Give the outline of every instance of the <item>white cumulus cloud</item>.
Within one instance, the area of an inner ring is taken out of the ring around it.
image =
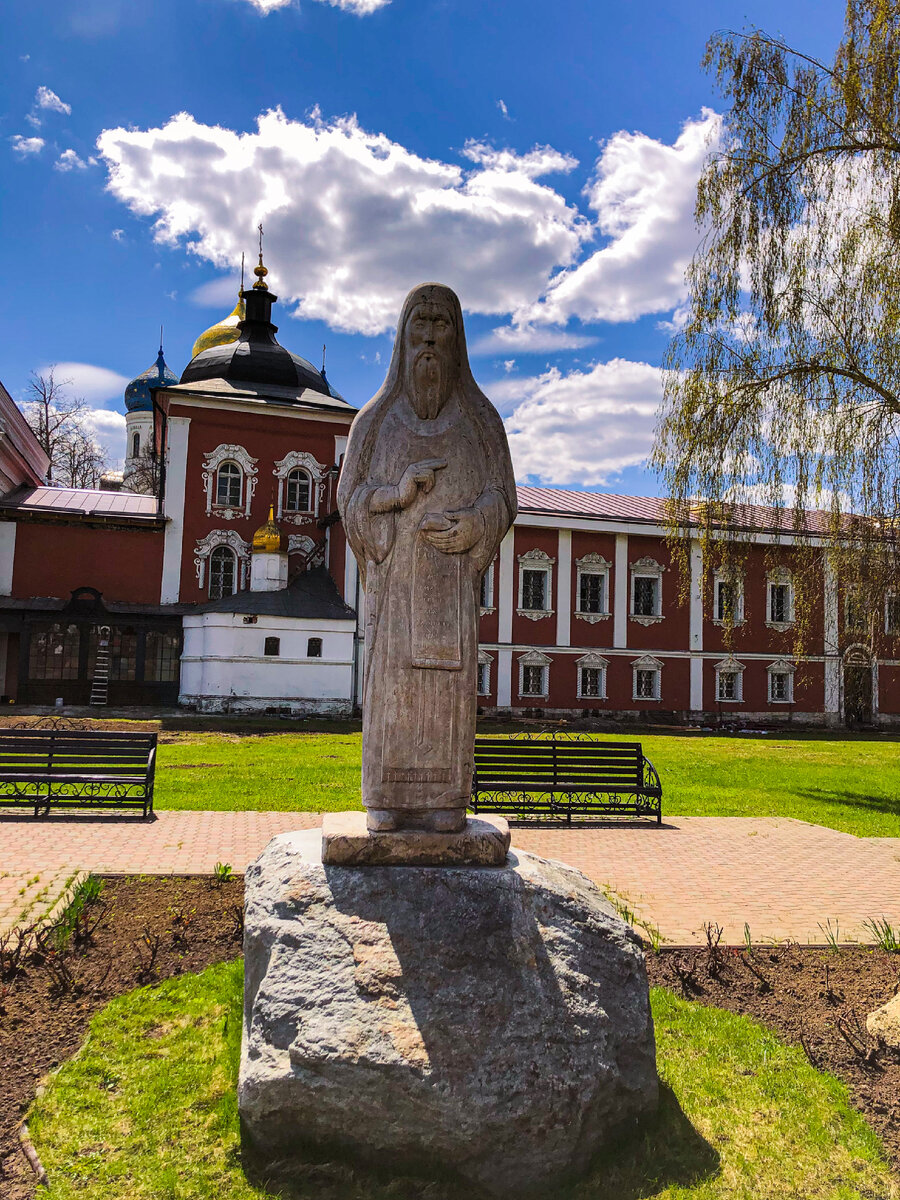
[[[86,413],[86,423],[95,439],[103,449],[111,469],[121,469],[123,462],[125,443],[125,415],[115,410],[99,408],[91,408]]]
[[[62,152],[57,160],[54,164],[55,169],[64,172],[75,170],[82,170],[87,168],[88,164],[85,160],[81,159],[74,149],[69,148]]]
[[[35,108],[71,116],[72,109],[71,105],[65,102],[51,89],[42,85],[37,88],[34,103]]]
[[[10,139],[13,151],[21,157],[28,157],[39,153],[45,145],[44,139],[37,137],[24,137],[21,135],[13,135]]]
[[[89,406],[98,406],[104,403],[121,399],[129,378],[107,368],[77,361],[55,363],[52,368],[57,383],[62,384],[66,393],[84,399]],[[51,369],[48,364],[38,369],[38,374],[47,375]]]
[[[322,319],[341,331],[375,334],[391,328],[406,290],[423,280],[436,279],[455,287],[468,311],[502,315],[524,307],[544,292],[554,270],[574,263],[589,228],[583,217],[539,177],[574,168],[575,160],[547,146],[522,154],[474,143],[465,148],[470,167],[421,157],[381,134],[368,133],[353,116],[328,122],[315,113],[306,121],[290,120],[278,109],[260,116],[257,131],[243,134],[203,124],[184,112],[159,129],[107,129],[97,143],[110,171],[109,190],[136,214],[155,217],[157,240],[174,244],[185,238],[194,254],[232,272],[243,249],[252,250],[256,223],[264,223],[271,286],[283,299],[298,302],[298,316]]]
[[[501,326],[475,340],[469,347],[469,352],[474,355],[486,355],[514,351],[518,353],[544,353],[582,349],[597,342],[595,336],[546,327],[518,326]]]
[[[390,0],[319,0],[320,3],[326,3],[338,8],[361,16],[370,14],[390,3]],[[295,0],[249,0],[257,10],[265,15],[270,12],[293,4]]]
[[[625,468],[642,464],[650,452],[658,407],[662,397],[661,372],[650,364],[618,359],[598,363],[588,370],[563,373],[556,369],[529,378],[509,377],[486,386],[487,393],[504,414],[517,479],[556,485],[575,484],[592,486],[606,484]]]
[[[697,181],[704,164],[720,138],[721,117],[706,108],[699,119],[687,121],[673,146],[639,133],[618,132],[605,143],[586,193],[588,204],[597,214],[596,233],[609,240],[581,263],[557,275],[543,300],[516,315],[519,320],[563,324],[573,316],[581,320],[630,321],[648,313],[665,312],[675,308],[685,296],[684,273],[699,240],[693,217]]]

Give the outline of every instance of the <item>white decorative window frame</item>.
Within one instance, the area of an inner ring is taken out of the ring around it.
[[[479,650],[477,661],[479,667],[486,667],[486,681],[487,685],[485,689],[480,688],[481,671],[477,672],[476,677],[476,694],[480,696],[485,696],[490,695],[491,689],[491,665],[493,662],[493,658],[490,654],[483,650]]]
[[[484,594],[488,602],[486,605],[480,605],[480,615],[483,616],[493,613],[496,607],[494,600],[494,590],[495,584],[494,563],[490,562],[484,574],[483,579]],[[482,583],[478,586],[481,590]]]
[[[656,701],[661,701],[661,673],[664,663],[651,655],[645,655],[632,661],[633,687],[633,700]],[[639,670],[656,671],[656,695],[652,697],[638,695],[637,682],[637,674]]]
[[[324,495],[329,466],[319,463],[310,452],[292,450],[281,459],[275,462],[273,473],[278,480],[277,501],[277,519],[296,524],[310,523],[318,514],[319,507]],[[287,478],[291,471],[297,469],[302,469],[310,476],[310,497],[313,506],[304,512],[285,511],[284,506]]]
[[[795,619],[794,591],[792,575],[787,569],[777,568],[767,573],[766,582],[766,627],[774,630],[785,631],[793,627]],[[773,620],[771,616],[772,611],[771,600],[771,589],[773,585],[779,586],[784,585],[788,587],[788,605],[789,619],[782,621]]]
[[[745,620],[744,611],[744,583],[743,576],[724,572],[715,572],[713,586],[713,607],[712,624],[723,628],[727,623],[726,619],[719,616],[719,593],[720,585],[724,584],[734,586],[736,590],[735,603],[735,610],[732,623],[734,627],[743,625]]]
[[[630,580],[630,604],[629,619],[640,625],[647,626],[664,621],[662,593],[662,577],[666,568],[654,559],[646,556],[629,564]],[[637,578],[655,578],[657,582],[656,597],[656,613],[651,615],[637,614],[635,610],[635,583]]]
[[[287,541],[287,551],[289,555],[294,554],[301,554],[308,556],[316,549],[316,542],[310,536],[303,534],[289,534]]]
[[[574,611],[574,617],[592,624],[609,619],[612,613],[609,608],[610,596],[610,569],[612,564],[601,555],[591,552],[576,560],[576,607]],[[604,597],[606,608],[601,612],[585,612],[580,609],[581,599],[581,581],[583,575],[594,575],[604,577]]]
[[[787,659],[779,659],[767,665],[767,690],[768,704],[792,704],[794,700],[794,677],[797,665]],[[772,679],[775,674],[786,674],[788,678],[788,696],[782,700],[774,698],[772,692]]]
[[[607,699],[607,672],[609,661],[597,653],[590,652],[576,659],[577,677],[577,699],[602,700]],[[582,668],[591,668],[598,669],[602,672],[600,693],[595,696],[585,696],[582,691]]]
[[[900,593],[888,592],[885,598],[884,630],[887,635],[895,636],[900,633],[900,621],[896,624],[891,624],[891,606],[892,602],[900,604]],[[900,616],[900,611],[897,615]]]
[[[742,681],[745,665],[732,657],[728,657],[715,664],[716,686],[716,703],[729,704],[743,703],[743,686]],[[736,674],[736,695],[730,699],[725,698],[720,695],[720,674]]]
[[[206,516],[211,515],[214,511],[217,518],[231,520],[249,517],[252,499],[255,491],[258,459],[251,457],[244,447],[234,444],[220,444],[213,451],[205,453],[202,465],[206,495]],[[218,470],[221,465],[229,461],[236,463],[243,472],[242,487],[244,507],[220,506],[215,503]]]
[[[246,590],[251,558],[251,544],[245,541],[236,530],[213,530],[196,543],[195,550],[194,564],[200,589],[203,590],[208,560],[213,550],[219,546],[227,546],[236,553],[238,570],[237,576],[238,590]]]
[[[551,601],[552,595],[553,569],[556,559],[550,556],[543,551],[536,548],[518,556],[519,570],[517,615],[536,621],[553,616],[555,611],[551,608],[539,610],[523,608],[523,596],[524,574],[525,570],[543,570],[546,576],[545,595],[545,603]]]
[[[552,661],[550,657],[537,650],[532,650],[520,656],[518,663],[519,699],[547,699],[549,695],[549,667]],[[524,678],[524,667],[539,666],[543,668],[542,678],[543,682],[543,692],[525,694],[523,690]]]

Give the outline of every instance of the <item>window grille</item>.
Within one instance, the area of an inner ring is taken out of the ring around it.
[[[487,695],[490,691],[490,663],[477,663],[477,694],[482,695]]]
[[[791,620],[790,613],[790,589],[788,584],[770,584],[769,590],[770,608],[769,618],[772,622],[787,623]]]
[[[522,608],[531,611],[546,611],[547,572],[543,570],[524,569],[522,573]]]
[[[655,669],[637,669],[635,673],[635,693],[637,698],[654,699],[659,698],[659,671]]]
[[[641,616],[658,616],[659,581],[656,577],[640,576],[635,576],[633,582],[633,591],[634,601],[633,614]]]
[[[493,571],[490,565],[481,578],[479,594],[479,606],[482,608],[488,608],[492,607],[493,592]]]
[[[178,680],[179,672],[180,640],[178,634],[151,630],[146,634],[145,665],[145,680],[152,682],[173,682]]]
[[[885,627],[887,633],[892,634],[900,633],[900,595],[891,594],[887,597],[886,606],[886,620]]]
[[[323,639],[319,637],[312,637],[308,639],[307,648],[307,657],[314,658],[322,658]]]
[[[770,700],[774,702],[789,702],[792,698],[792,677],[790,673],[786,672],[770,672],[769,676],[770,686]]]
[[[211,552],[209,564],[209,594],[211,599],[220,599],[234,594],[236,590],[236,559],[234,553],[228,546],[218,546]]]
[[[606,578],[604,574],[589,572],[582,572],[580,576],[579,595],[579,611],[583,613],[602,613],[606,611],[606,605],[605,588]]]
[[[61,680],[78,678],[80,636],[77,624],[33,626],[31,637],[29,657],[29,676],[35,680]]]
[[[546,695],[545,678],[546,667],[542,665],[523,665],[522,670],[522,696],[542,696]]]
[[[234,507],[240,507],[241,503],[242,483],[242,470],[236,463],[226,461],[219,466],[217,473],[216,503],[221,506]]]
[[[740,699],[740,684],[739,673],[734,671],[722,671],[718,673],[718,701],[736,701]]]
[[[299,467],[288,472],[287,481],[285,511],[294,512],[311,512],[311,481],[308,473]]]
[[[716,610],[716,619],[722,621],[737,620],[737,591],[733,583],[726,581],[717,581]]]
[[[603,668],[586,666],[581,666],[580,671],[580,696],[586,698],[600,698],[604,696],[603,677],[604,673]]]

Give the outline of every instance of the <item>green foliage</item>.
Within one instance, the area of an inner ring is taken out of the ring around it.
[[[895,1194],[877,1137],[849,1106],[845,1086],[812,1068],[799,1048],[785,1046],[772,1032],[747,1019],[680,1000],[667,990],[652,990],[662,1090],[659,1113],[603,1154],[585,1182],[555,1191],[561,1200],[782,1200],[789,1195],[814,1200],[886,1200]],[[54,1075],[29,1116],[30,1132],[59,1200],[252,1200],[269,1194],[249,1184],[242,1173],[235,1090],[240,1052],[242,963],[234,962],[138,991],[115,1001],[93,1019],[86,1046]],[[372,1177],[339,1162],[309,1163],[294,1172],[288,1196],[312,1200],[459,1200],[466,1193],[447,1184]]]
[[[832,63],[821,62],[758,29],[715,34],[704,57],[727,103],[720,139],[699,182],[696,215],[703,237],[688,274],[689,298],[683,327],[670,347],[665,404],[654,456],[673,501],[673,523],[684,531],[690,518],[700,523],[712,550],[711,529],[723,520],[736,539],[753,517],[739,506],[754,501],[786,506],[784,528],[809,533],[801,509],[821,506],[841,575],[874,622],[897,568],[900,507],[900,444],[896,435],[900,409],[900,5],[897,0],[848,0],[845,34]],[[848,525],[849,511],[861,518]]]
[[[869,919],[863,922],[863,926],[872,934],[874,944],[888,952],[895,953],[900,952],[900,930],[893,927],[887,917]]]
[[[105,881],[97,876],[90,875],[76,886],[68,904],[52,926],[51,937],[53,948],[58,951],[66,949],[72,940],[86,940],[90,935],[93,923],[88,911],[91,906],[97,904],[105,886]]]
[[[217,861],[214,868],[214,883],[220,887],[231,878],[233,871],[232,864]]]

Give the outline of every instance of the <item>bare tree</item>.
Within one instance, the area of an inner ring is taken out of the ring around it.
[[[107,464],[105,452],[96,439],[90,427],[88,406],[83,398],[73,396],[67,389],[71,386],[71,380],[58,380],[55,376],[55,369],[52,365],[45,374],[32,373],[28,386],[28,396],[22,408],[27,421],[50,460],[47,482],[73,487],[96,487]]]

